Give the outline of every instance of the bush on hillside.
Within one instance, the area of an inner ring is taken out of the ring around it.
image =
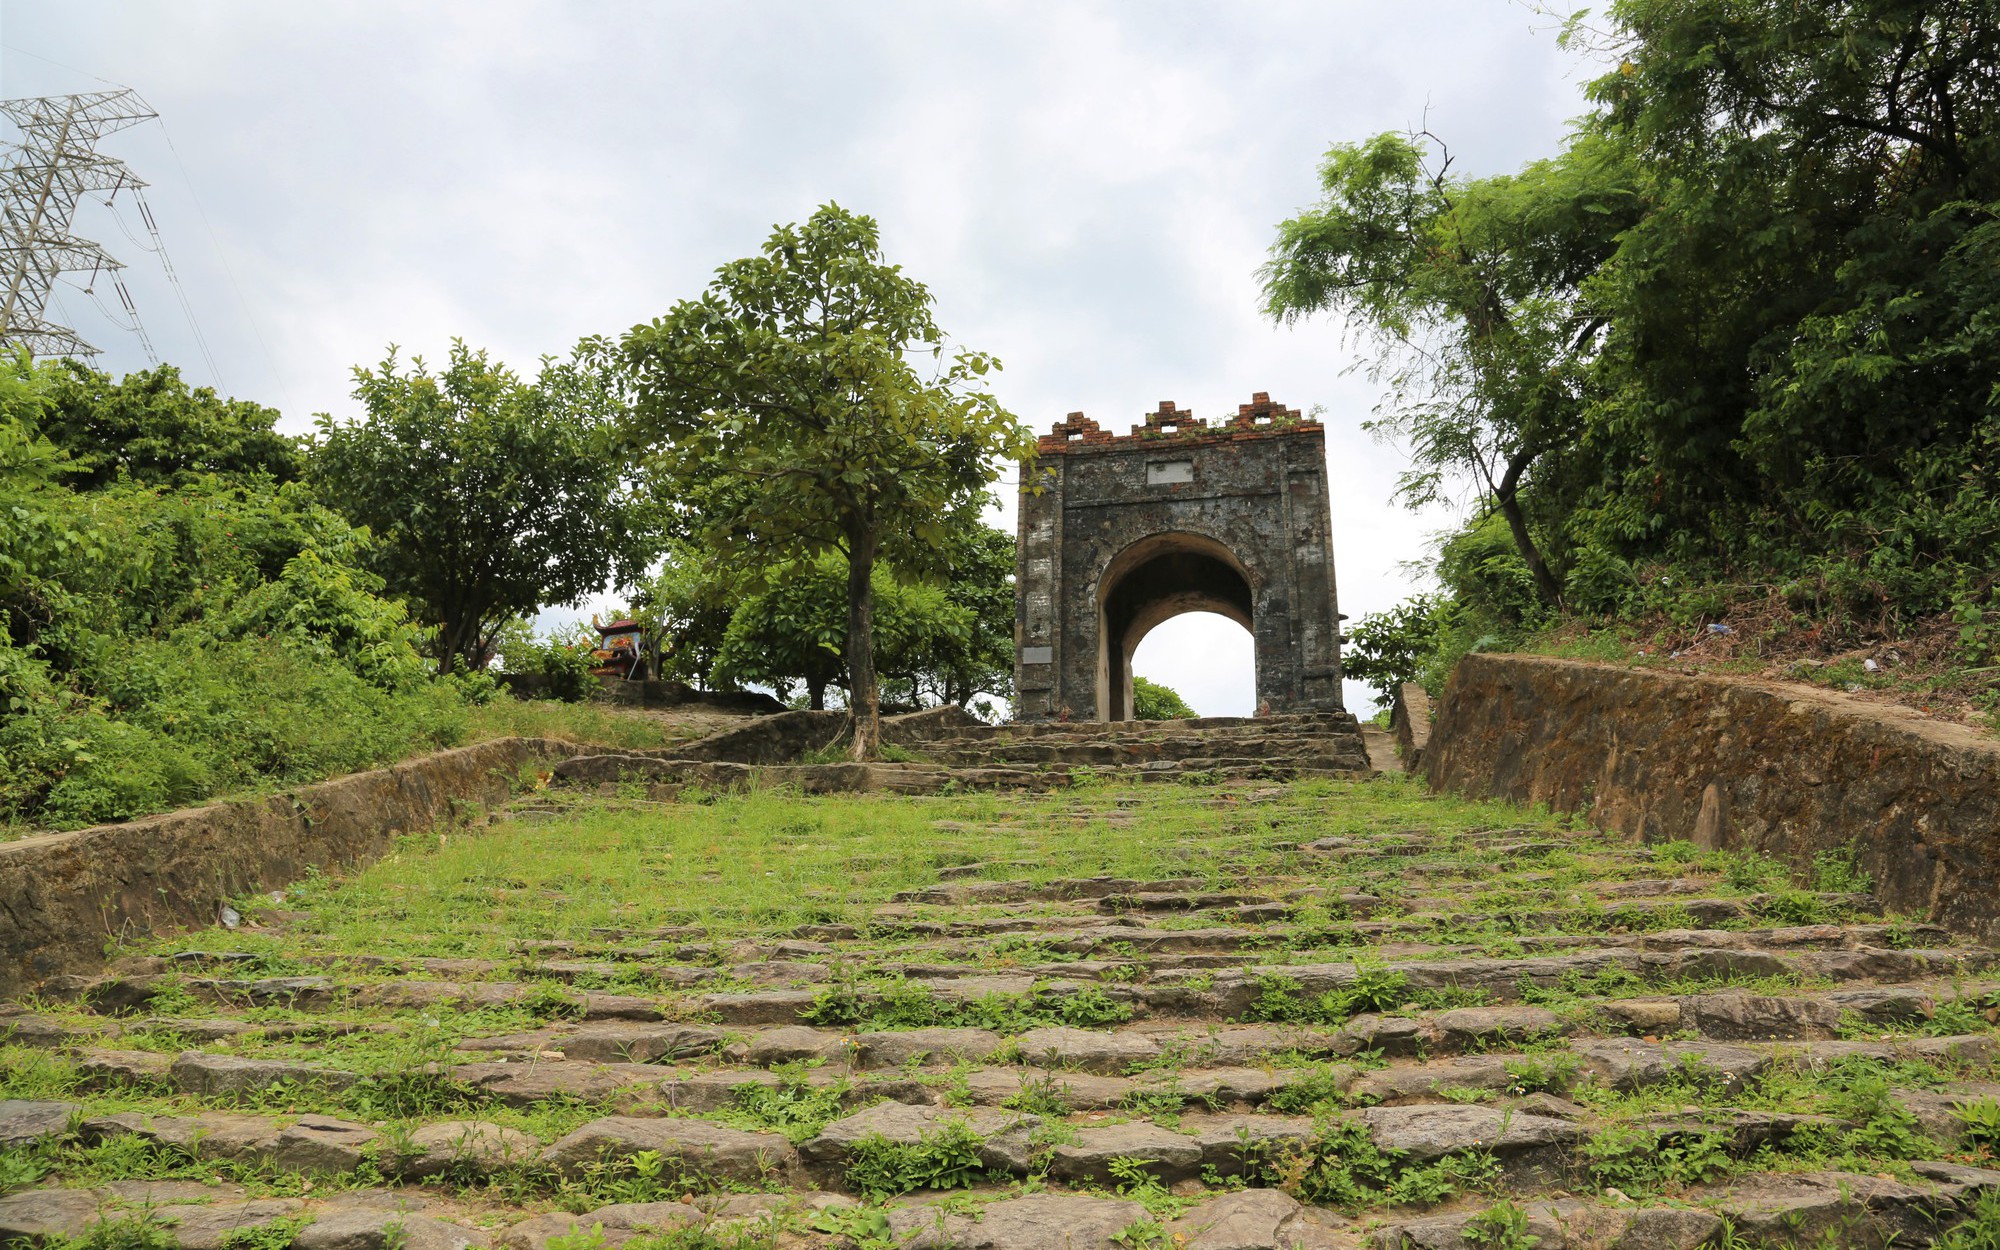
[[[1166,686],[1135,675],[1133,679],[1133,710],[1135,719],[1152,721],[1195,718],[1196,714],[1175,691]]]
[[[595,631],[580,623],[546,637],[536,636],[529,621],[518,619],[503,626],[496,643],[496,651],[504,672],[536,676],[546,679],[548,697],[566,702],[581,702],[600,686],[593,672],[596,665],[594,654],[597,638]]]
[[[1590,105],[1559,149],[1513,173],[1471,178],[1435,135],[1394,133],[1333,146],[1320,164],[1321,199],[1278,227],[1265,277],[1266,312],[1282,321],[1335,312],[1373,336],[1387,396],[1370,428],[1406,438],[1412,463],[1397,492],[1410,505],[1469,501],[1467,527],[1443,546],[1436,574],[1454,610],[1419,603],[1354,631],[1424,660],[1401,667],[1432,674],[1479,640],[1531,637],[1558,621],[1670,635],[1669,655],[1724,624],[1790,650],[1827,654],[1887,640],[1920,640],[1933,666],[1972,698],[2000,710],[2000,578],[1994,560],[2000,513],[2000,81],[1984,68],[2000,57],[2000,30],[1977,4],[1863,0],[1835,7],[1764,0],[1616,0],[1563,37],[1592,44],[1610,70],[1585,86]]]
[[[209,457],[191,432],[175,444],[176,469],[136,477],[120,447],[80,463],[43,433],[61,393],[66,413],[81,393],[126,393],[123,388],[84,385],[73,363],[34,365],[18,358],[0,365],[0,575],[0,822],[56,829],[124,818],[259,785],[315,779],[461,739],[478,683],[429,680],[405,611],[358,562],[370,540],[317,502],[310,491],[269,471],[271,411],[233,404],[221,425],[189,419],[174,429],[219,429],[227,453]],[[157,405],[184,401],[208,415],[214,399],[158,387],[146,392]],[[210,462],[244,465],[238,472],[200,472]]]

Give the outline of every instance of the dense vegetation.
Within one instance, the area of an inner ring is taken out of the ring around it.
[[[1832,7],[1765,0],[1620,0],[1602,31],[1572,21],[1566,35],[1615,66],[1587,88],[1592,106],[1561,151],[1510,176],[1462,178],[1439,138],[1391,134],[1333,148],[1322,167],[1323,201],[1281,226],[1265,276],[1269,313],[1286,320],[1333,310],[1374,333],[1390,393],[1376,425],[1407,438],[1414,457],[1401,494],[1414,505],[1471,492],[1477,502],[1464,529],[1443,541],[1436,567],[1443,592],[1358,626],[1355,671],[1381,683],[1417,673],[1435,681],[1466,648],[1616,622],[1632,637],[1733,638],[1742,653],[1831,657],[1894,640],[1941,683],[1994,707],[1993,663],[2000,650],[2000,351],[2000,72],[2000,25],[1978,0],[1864,0]]]
[[[262,780],[324,775],[464,736],[468,685],[427,681],[419,629],[361,565],[368,540],[299,483],[300,448],[271,429],[277,413],[191,389],[168,367],[114,381],[74,364],[10,362],[0,371],[0,820],[62,826],[149,811]]]
[[[156,811],[221,793],[327,776],[513,726],[631,735],[591,716],[552,717],[495,697],[490,661],[542,671],[571,699],[590,689],[588,648],[578,636],[537,641],[526,623],[540,610],[624,585],[664,644],[663,675],[723,689],[762,684],[822,707],[835,686],[866,722],[881,690],[901,704],[964,703],[1006,692],[1011,671],[1012,541],[980,521],[996,455],[1019,444],[1019,429],[978,382],[996,363],[961,351],[926,381],[911,368],[909,351],[941,342],[924,289],[881,260],[873,221],[828,206],[803,227],[783,227],[763,256],[725,266],[710,294],[629,335],[622,348],[590,339],[528,380],[459,342],[440,373],[396,357],[355,373],[359,419],[320,418],[311,438],[279,434],[277,411],[190,387],[168,366],[116,380],[71,361],[0,365],[0,825],[62,828]]]

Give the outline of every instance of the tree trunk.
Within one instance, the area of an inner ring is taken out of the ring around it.
[[[815,711],[825,711],[825,695],[826,683],[824,679],[819,677],[808,677],[809,709]]]
[[[879,697],[872,636],[873,622],[872,572],[876,555],[877,536],[872,530],[856,524],[848,533],[848,624],[846,645],[849,676],[850,713],[853,729],[852,757],[858,761],[872,760],[878,755],[880,732]]]
[[[438,641],[438,677],[450,676],[463,646],[463,620],[455,614],[446,612],[439,628]]]
[[[1558,607],[1562,606],[1562,588],[1553,575],[1529,532],[1525,518],[1518,502],[1518,491],[1521,477],[1535,456],[1535,450],[1524,450],[1511,459],[1502,480],[1495,489],[1496,502],[1501,511],[1519,551],[1528,567],[1540,593],[1549,604]]]

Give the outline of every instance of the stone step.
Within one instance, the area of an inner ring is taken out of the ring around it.
[[[1234,759],[1330,768],[1365,768],[1368,760],[1357,736],[1352,742],[1321,737],[1269,737],[1251,741],[1238,740],[1224,741],[1187,737],[1128,742],[1092,741],[1058,742],[1041,741],[1003,744],[925,744],[916,752],[923,761],[952,766],[1012,766],[1079,765],[1129,767],[1162,763],[1176,763],[1199,768],[1201,760]]]
[[[1615,949],[1569,955],[1449,960],[1391,960],[1368,966],[1367,976],[1409,991],[1479,991],[1498,1003],[1519,1001],[1525,991],[1580,993],[1593,999],[1622,986],[1676,981],[1782,977],[1803,981],[1902,983],[1988,971],[2000,965],[2000,954],[1986,950],[1888,950],[1884,949],[1780,951],[1757,949],[1694,949],[1658,951]],[[1351,989],[1363,980],[1363,966],[1350,962],[1274,965],[1238,971],[1199,972],[1165,969],[1125,992],[1132,1002],[1155,1014],[1239,1018],[1276,986],[1291,996],[1306,998]]]
[[[941,737],[946,740],[997,741],[1073,737],[1080,739],[1142,739],[1163,734],[1224,734],[1295,733],[1306,729],[1327,732],[1358,731],[1358,720],[1350,713],[1319,713],[1260,717],[1213,717],[1180,719],[1169,721],[1048,722],[956,727]]]
[[[796,1066],[829,1055],[831,1039],[766,1034],[736,1058],[793,1066],[789,1070],[685,1069],[624,1060],[587,1061],[589,1033],[545,1039],[555,1050],[529,1051],[523,1059],[468,1062],[446,1072],[455,1083],[491,1103],[525,1108],[575,1102],[612,1105],[625,1115],[726,1114],[744,1105],[745,1089],[785,1090],[795,1084],[838,1093],[841,1104],[858,1111],[881,1101],[937,1110],[951,1101],[1064,1115],[1101,1109],[1170,1113],[1205,1107],[1431,1106],[1486,1101],[1493,1109],[1579,1121],[1591,1115],[1562,1096],[1593,1086],[1628,1094],[1654,1086],[1709,1089],[1726,1100],[1776,1070],[1812,1074],[1839,1063],[1881,1065],[1933,1064],[1960,1070],[1989,1070],[1997,1052],[1991,1035],[1917,1039],[1895,1044],[1839,1042],[1790,1045],[1657,1042],[1634,1039],[1574,1039],[1562,1050],[1480,1052],[1383,1064],[1367,1059],[1379,1040],[1359,1027],[1350,1033],[1295,1036],[1294,1061],[1319,1056],[1333,1062],[1278,1069],[1226,1062],[1271,1055],[1272,1040],[1222,1039],[1191,1068],[1126,1068],[1161,1058],[1158,1039],[1045,1029],[1018,1039],[1013,1053],[1029,1063],[956,1067],[997,1057],[998,1036],[862,1036],[854,1068]],[[203,1112],[161,1117],[117,1114],[87,1132],[173,1133],[151,1138],[176,1147],[197,1131],[221,1157],[270,1158],[296,1170],[311,1156],[337,1172],[366,1156],[375,1134],[339,1124],[301,1123],[310,1130],[280,1134],[269,1116]],[[210,1104],[255,1103],[271,1092],[350,1089],[373,1080],[400,1080],[396,1070],[372,1077],[305,1064],[188,1053],[146,1078]],[[1940,1091],[1897,1091],[1896,1102],[1914,1111],[1921,1129],[1942,1145],[1976,1148],[1967,1107],[1994,1099],[2000,1084],[1975,1082]],[[1728,1110],[1724,1117],[1712,1105],[1691,1120],[1667,1116],[1639,1124],[1656,1134],[1729,1125],[1737,1149],[1746,1153],[1792,1132],[1813,1117]],[[0,1136],[61,1134],[78,1114],[74,1104],[0,1104]],[[672,1051],[628,1034],[617,1041],[635,1055]],[[1505,1036],[1466,1020],[1461,1036],[1505,1044]],[[109,1053],[86,1071],[100,1073],[120,1066]],[[126,1058],[143,1063],[169,1057],[143,1053]],[[1402,1054],[1430,1054],[1420,1045]]]
[[[926,978],[982,974],[1002,965],[1031,974],[1142,982],[1167,969],[1215,969],[1241,966],[1247,953],[1285,949],[1291,962],[1316,953],[1331,958],[1365,941],[1373,952],[1405,958],[1494,954],[1493,945],[1502,943],[1524,955],[1558,954],[1597,949],[1632,949],[1649,951],[1778,949],[1855,950],[1881,947],[1882,926],[1820,926],[1784,929],[1692,930],[1502,938],[1486,943],[1432,944],[1415,940],[1429,931],[1421,927],[1403,928],[1377,922],[1356,922],[1330,930],[1297,928],[1274,923],[1264,928],[1243,927],[1267,919],[1248,908],[1220,913],[1233,924],[1189,929],[1160,929],[1121,924],[1090,928],[1011,928],[1001,936],[959,937],[935,933],[936,926],[911,925],[903,934],[929,939],[897,945],[898,954],[961,959],[955,966],[873,962],[868,952],[845,949],[830,958],[857,961],[868,973]],[[1074,962],[1028,962],[1043,954],[1079,956]]]
[[[1281,1009],[1308,1011],[1324,996],[1346,993],[1373,978],[1370,1004],[1396,1006],[1430,994],[1477,995],[1492,1003],[1550,994],[1606,1002],[1605,1012],[1650,1015],[1654,1007],[1618,1007],[1619,1000],[1649,1001],[1643,987],[1689,981],[1895,986],[1993,971],[2000,957],[1984,949],[1891,949],[1854,943],[1843,932],[1815,929],[1647,934],[1554,954],[1488,955],[1483,947],[1409,947],[1411,954],[1363,966],[1349,960],[1243,964],[1257,931],[1236,929],[1144,930],[1107,926],[1074,934],[1041,933],[1035,943],[1050,950],[1116,951],[1118,959],[1034,963],[999,969],[975,964],[882,963],[865,969],[876,979],[844,989],[856,1011],[879,1006],[889,985],[905,982],[942,1006],[966,1006],[998,994],[1053,1010],[1079,995],[1094,995],[1109,1007],[1139,1016],[1250,1019]],[[211,978],[165,974],[108,976],[76,987],[75,998],[99,1012],[137,1012],[156,994],[185,990],[227,1009],[280,1007],[317,1013],[350,1007],[395,1011],[517,1007],[560,1019],[656,1021],[691,1011],[734,1024],[794,1023],[815,1010],[840,974],[856,975],[856,966],[799,959],[750,962],[716,970],[672,965],[656,969],[579,961],[528,964],[547,981],[480,980],[440,981],[322,976]],[[1799,1036],[1830,1035],[1851,1012],[1862,1018],[1906,1018],[1935,999],[1884,990],[1826,997],[1817,1006],[1767,1007],[1745,1028]],[[561,981],[639,974],[659,986],[648,995],[560,987]],[[60,1025],[21,1022],[3,1027],[48,1045],[69,1040]],[[1718,1028],[1723,1009],[1705,1007],[1680,1027]],[[1174,963],[1144,964],[1155,953],[1180,954]],[[1765,994],[1755,1002],[1782,1005],[1794,996]],[[1848,1003],[1905,1003],[1893,1010]],[[740,990],[737,984],[783,987]]]
[[[1143,1020],[1108,1030],[1044,1027],[1007,1040],[988,1030],[959,1027],[854,1032],[793,1024],[818,996],[780,996],[782,1010],[748,1011],[776,1027],[739,1032],[724,1026],[620,1021],[551,1026],[532,1033],[465,1039],[458,1048],[569,1062],[595,1088],[620,1089],[663,1079],[655,1064],[692,1058],[755,1067],[824,1062],[834,1071],[869,1072],[995,1061],[1113,1076],[1132,1071],[1250,1067],[1290,1056],[1340,1058],[1373,1052],[1388,1056],[1477,1054],[1524,1042],[1543,1044],[1568,1035],[1567,1049],[1615,1083],[1643,1059],[1661,1073],[1675,1073],[1686,1048],[1661,1056],[1649,1038],[1669,1036],[1754,1044],[1750,1049],[1822,1063],[1857,1058],[1881,1062],[1913,1058],[1965,1063],[1990,1062],[1999,1051],[1991,1035],[1888,1037],[1928,1026],[1946,992],[1887,987],[1765,996],[1741,990],[1594,1001],[1597,1027],[1641,1038],[1579,1037],[1572,1019],[1532,1006],[1481,1007],[1394,1015],[1361,1014],[1334,1028],[1275,1024],[1183,1026]],[[83,1071],[98,1084],[162,1085],[227,1102],[283,1085],[341,1091],[369,1078],[329,1063],[273,1055],[83,1050]],[[282,1043],[313,1027],[319,1052],[339,1052],[339,1037],[398,1028],[385,1022],[220,1021],[139,1021],[139,1031],[169,1027],[232,1044]],[[51,1049],[77,1049],[116,1039],[115,1022],[94,1034],[48,1022],[22,1030],[16,1035]],[[1950,995],[1985,999],[1993,990],[1955,983]],[[1835,1034],[1880,1031],[1882,1040],[1836,1040]],[[1756,1071],[1746,1059],[1720,1065]],[[1036,986],[1031,978],[1016,978],[1013,989]],[[726,1091],[728,1077],[703,1078]]]
[[[1364,759],[1359,764],[1346,757],[1309,757],[1296,762],[1270,761],[1253,757],[1209,757],[1185,761],[1155,761],[1126,768],[1107,765],[1051,766],[1043,769],[969,765],[960,768],[918,763],[850,763],[815,765],[763,765],[667,760],[635,755],[587,755],[561,762],[552,770],[560,782],[598,786],[615,795],[620,784],[635,783],[652,786],[651,798],[672,799],[683,786],[728,791],[754,787],[791,787],[804,794],[861,793],[932,795],[965,790],[992,790],[1034,792],[1063,789],[1075,784],[1069,767],[1144,781],[1169,780],[1185,776],[1217,781],[1259,779],[1286,780],[1308,778],[1362,779],[1372,774]]]
[[[676,1202],[629,1202],[547,1214],[504,1213],[496,1229],[491,1211],[391,1189],[342,1190],[324,1198],[248,1198],[241,1187],[218,1183],[166,1182],[96,1188],[28,1190],[0,1198],[0,1238],[31,1242],[92,1237],[96,1225],[139,1219],[152,1226],[148,1244],[212,1250],[232,1233],[269,1238],[291,1222],[296,1250],[333,1250],[394,1244],[417,1250],[460,1250],[489,1243],[509,1250],[546,1250],[559,1239],[614,1246],[641,1236],[669,1236],[697,1244],[758,1245],[787,1228],[793,1245],[843,1245],[849,1238],[817,1230],[866,1226],[885,1244],[928,1250],[955,1246],[989,1250],[1129,1250],[1135,1227],[1171,1246],[1368,1250],[1533,1244],[1544,1250],[1595,1250],[1609,1246],[1678,1250],[1722,1244],[1756,1246],[1933,1244],[2000,1186],[2000,1171],[1919,1159],[1901,1181],[1852,1171],[1752,1173],[1678,1195],[1679,1205],[1583,1198],[1475,1197],[1439,1214],[1406,1209],[1362,1225],[1300,1203],[1280,1189],[1250,1188],[1213,1194],[1155,1217],[1139,1202],[1102,1193],[971,1191],[945,1207],[920,1194],[869,1210],[836,1193],[715,1192]],[[1073,1167],[1112,1139],[1102,1131],[1064,1157]]]
[[[1678,1196],[1690,1206],[1611,1205],[1578,1198],[1541,1198],[1496,1204],[1478,1203],[1451,1213],[1390,1220],[1373,1229],[1366,1244],[1373,1250],[1400,1250],[1506,1244],[1549,1250],[1597,1250],[1608,1245],[1683,1250],[1719,1245],[1757,1247],[1930,1245],[1971,1213],[1982,1197],[2000,1189],[2000,1171],[1922,1160],[1911,1165],[1912,1180],[1834,1171],[1754,1174],[1732,1178],[1726,1186],[1700,1187]],[[1504,1233],[1512,1243],[1495,1240]]]

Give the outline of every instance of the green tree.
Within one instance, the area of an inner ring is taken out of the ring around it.
[[[949,517],[998,476],[996,460],[1030,458],[1033,440],[983,385],[998,363],[984,353],[950,348],[932,316],[932,295],[883,258],[876,222],[829,203],[803,224],[775,229],[759,254],[723,265],[703,295],[626,334],[621,352],[639,396],[633,431],[663,489],[680,503],[688,539],[720,567],[745,577],[838,553],[846,565],[844,649],[856,759],[875,756],[880,732],[874,608],[876,564],[886,556],[914,576],[930,575],[944,559]]]
[[[1267,312],[1285,320],[1324,310],[1348,313],[1375,336],[1391,393],[1377,426],[1409,436],[1414,464],[1402,487],[1414,503],[1468,478],[1481,496],[1465,535],[1444,547],[1439,576],[1477,621],[1515,627],[1555,605],[1599,614],[1660,613],[1683,625],[1776,591],[1811,624],[1812,645],[1907,627],[1948,612],[1972,665],[2000,652],[2000,584],[1990,556],[2000,532],[2000,150],[2000,28],[1988,0],[1860,0],[1832,7],[1770,0],[1617,0],[1601,33],[1575,22],[1566,37],[1592,42],[1613,68],[1587,87],[1593,105],[1559,153],[1516,174],[1464,180],[1429,136],[1389,136],[1332,150],[1322,171],[1323,202],[1282,226],[1264,275]],[[1519,569],[1488,542],[1490,520],[1506,527]],[[1518,571],[1532,590],[1523,608],[1512,588]]]
[[[1424,681],[1440,647],[1441,638],[1456,622],[1459,612],[1457,602],[1443,595],[1416,595],[1385,612],[1365,614],[1348,631],[1342,653],[1343,676],[1370,684],[1385,701],[1392,699],[1402,683]]]
[[[405,372],[393,348],[377,370],[355,369],[356,391],[367,416],[347,423],[320,416],[310,478],[334,507],[376,536],[371,566],[434,632],[433,649],[440,671],[483,668],[504,622],[551,604],[572,604],[613,582],[636,581],[651,547],[648,505],[628,479],[613,428],[627,407],[597,344],[585,344],[565,363],[546,358],[532,383],[455,340],[446,369],[435,376],[416,358]]]
[[[67,478],[71,489],[96,490],[121,479],[139,485],[177,487],[213,474],[229,478],[266,477],[280,483],[300,477],[304,462],[299,440],[275,431],[279,411],[248,401],[222,399],[210,388],[191,388],[172,364],[131,373],[118,380],[74,360],[65,360],[49,368],[46,395],[51,411],[44,434],[69,456],[75,471]]]
[[[1197,715],[1173,689],[1135,674],[1133,678],[1133,699],[1135,720],[1152,721],[1193,718]]]
[[[762,590],[745,597],[730,615],[709,675],[712,682],[727,689],[750,684],[767,685],[787,699],[795,682],[804,686],[810,709],[825,709],[827,687],[840,683],[846,630],[846,562],[833,552],[761,572]],[[883,592],[893,585],[883,565],[875,570],[875,628],[879,635],[888,621]]]
[[[1015,537],[985,524],[980,515],[989,500],[983,496],[959,509],[947,530],[944,568],[906,592],[906,612],[921,626],[905,632],[899,645],[883,657],[882,666],[890,691],[910,705],[951,704],[972,707],[981,696],[1012,697],[1015,601],[1014,580]]]
[[[1534,531],[1524,498],[1536,462],[1549,453],[1574,448],[1581,436],[1590,370],[1606,323],[1584,286],[1638,210],[1630,170],[1618,146],[1582,136],[1559,159],[1535,163],[1515,176],[1470,180],[1452,176],[1450,154],[1430,135],[1382,134],[1364,143],[1335,145],[1321,165],[1322,202],[1280,225],[1271,259],[1262,270],[1267,314],[1284,323],[1327,311],[1355,317],[1377,343],[1377,376],[1390,382],[1390,395],[1370,427],[1408,438],[1414,466],[1399,482],[1399,495],[1413,508],[1448,498],[1466,481],[1505,522],[1544,599],[1559,603],[1562,586]]]
[[[682,542],[670,540],[664,544],[664,554],[652,575],[638,584],[635,593],[635,616],[648,631],[649,645],[657,656],[658,677],[706,689],[717,656],[732,617],[732,605],[740,600],[727,583],[717,578],[698,552]]]
[[[981,694],[1006,694],[1011,679],[1013,602],[1011,593],[1012,541],[967,509],[949,544],[955,557],[947,575],[924,579],[908,577],[886,562],[876,564],[873,587],[875,643],[882,688],[889,700],[915,706],[951,703],[965,705]],[[824,709],[829,688],[842,689],[852,703],[844,659],[846,623],[845,562],[837,552],[761,573],[761,589],[742,598],[727,620],[709,678],[718,686],[767,685],[787,696],[794,685],[804,686],[809,708]],[[727,592],[718,587],[705,597],[710,601]]]

